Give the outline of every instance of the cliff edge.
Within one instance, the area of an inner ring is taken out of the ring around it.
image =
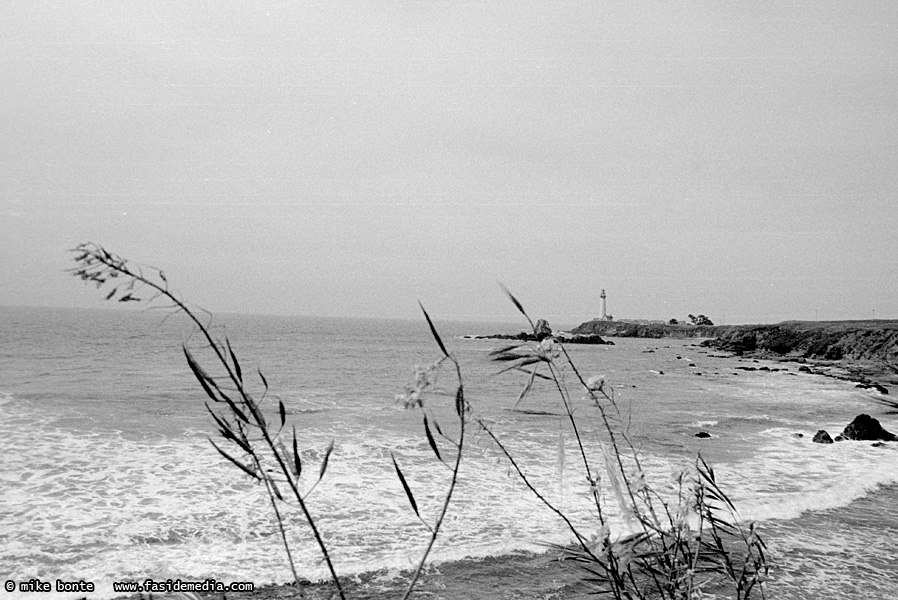
[[[817,322],[790,321],[772,325],[733,326],[727,331],[721,331],[705,345],[740,354],[751,353],[816,359],[884,362],[891,365],[898,365],[898,321],[849,321]]]
[[[622,321],[610,321],[594,320],[583,323],[569,331],[575,335],[601,335],[615,337],[662,338],[715,338],[720,336],[722,332],[729,330],[736,326],[713,326],[675,325],[656,323],[638,323]]]
[[[812,322],[802,321],[791,321],[767,325],[739,325],[701,326],[595,320],[586,322],[571,330],[571,334],[647,338],[709,338],[703,345],[740,354],[749,354],[796,358],[883,362],[898,367],[898,321],[890,320]]]

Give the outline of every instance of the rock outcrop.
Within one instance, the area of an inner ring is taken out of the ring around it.
[[[615,345],[613,341],[605,340],[600,336],[596,335],[569,335],[560,333],[555,338],[565,344]],[[516,334],[502,334],[478,335],[464,336],[470,339],[495,339],[532,342],[541,341],[545,337],[538,337],[532,333],[524,332]]]
[[[830,444],[834,443],[834,441],[826,430],[818,430],[812,439],[812,442],[817,443],[826,444]]]
[[[850,359],[855,360],[882,361],[889,364],[898,364],[898,321],[869,321],[807,322],[791,321],[772,325],[734,326],[727,328],[718,328],[716,339],[707,341],[704,345],[741,354],[763,354],[781,357],[832,360]]]
[[[548,337],[552,337],[552,330],[547,321],[543,319],[538,319],[534,327],[534,334],[537,340],[540,341]]]
[[[835,438],[835,441],[849,440],[872,441],[898,441],[898,436],[884,429],[878,420],[866,414],[860,414],[846,427],[840,435]]]

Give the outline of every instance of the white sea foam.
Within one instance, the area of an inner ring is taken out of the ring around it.
[[[93,397],[93,375],[82,377],[77,395],[67,399],[57,382],[30,394],[27,403],[0,393],[0,434],[5,459],[0,466],[0,570],[20,579],[84,579],[101,583],[99,597],[111,595],[111,580],[173,577],[264,582],[289,581],[290,574],[265,495],[220,458],[205,439],[208,417],[195,410],[185,419],[181,412],[187,381],[149,398],[137,390],[165,384],[159,379],[140,379],[144,364],[130,365],[135,381],[122,398]],[[631,403],[649,483],[666,494],[671,472],[692,464],[686,450],[699,447],[721,451],[714,471],[745,517],[759,519],[792,518],[850,504],[896,478],[894,444],[875,449],[860,443],[813,445],[809,436],[820,425],[836,431],[870,404],[866,393],[833,379],[768,372],[686,378],[689,369],[674,358],[683,345],[642,357],[640,344],[625,339],[611,349],[569,348],[584,372],[608,372],[625,411]],[[275,381],[267,367],[273,397],[283,398],[300,434],[306,488],[315,480],[323,450],[333,437],[336,445],[324,480],[311,497],[311,508],[328,541],[340,574],[408,568],[416,562],[429,534],[413,514],[389,458],[394,451],[425,519],[431,522],[440,507],[450,471],[436,460],[423,434],[420,412],[404,410],[393,401],[413,363],[428,360],[433,345],[425,326],[422,340],[398,352],[390,345],[373,360],[366,338],[340,340],[326,352],[289,354],[307,335],[286,339],[277,347],[258,342],[264,360],[279,360],[287,381]],[[492,367],[478,364],[489,344],[465,339],[474,348],[463,356],[468,397],[496,428],[535,485],[587,535],[597,529],[577,445],[563,419],[554,393],[538,382],[525,404],[534,414],[511,413],[521,382],[489,379]],[[431,559],[437,562],[534,548],[534,542],[566,543],[573,537],[561,521],[534,498],[487,438],[472,434],[457,495]],[[326,578],[320,554],[300,516],[290,512],[290,536],[301,577]],[[569,382],[589,457],[599,457],[597,425]],[[446,431],[453,428],[452,398],[440,396],[428,401]],[[604,475],[602,487],[616,531],[626,531]],[[714,427],[715,439],[697,441],[694,427]],[[649,373],[650,366],[684,374],[679,379]],[[307,376],[288,371],[303,356]],[[451,456],[450,444],[438,438],[444,457]],[[169,411],[164,427],[157,422],[159,411]],[[450,373],[440,384],[454,390]],[[82,367],[96,371],[102,368],[87,361]],[[883,422],[887,429],[898,430],[898,424]]]
[[[12,580],[53,579],[93,581],[99,585],[97,597],[110,596],[112,580],[154,578],[238,580],[259,583],[289,580],[290,576],[263,490],[240,479],[201,438],[126,440],[122,436],[72,432],[20,411],[18,418],[8,414],[4,434],[10,448],[0,474],[4,487],[1,562]],[[324,480],[311,498],[311,506],[343,575],[379,568],[409,569],[419,557],[429,534],[412,514],[401,486],[390,468],[389,447],[377,440],[337,442]],[[568,542],[572,534],[512,475],[498,455],[474,443],[454,503],[431,559],[438,562],[535,548],[533,541]],[[431,521],[438,512],[448,481],[448,470],[434,458],[424,436],[394,437],[391,445],[415,493],[422,516]],[[544,454],[540,443],[524,440],[514,445],[519,456],[529,463],[528,475],[587,532],[592,520],[585,485],[570,483],[559,489],[557,465],[552,461],[527,461]],[[289,520],[301,523],[289,531],[296,561],[304,577],[316,580],[327,576],[317,549],[298,515],[288,515]],[[307,487],[319,469],[312,464]],[[567,451],[574,454],[573,440]]]
[[[869,442],[844,442],[826,445],[810,443],[808,434],[801,438],[794,437],[792,429],[772,428],[763,432],[762,438],[764,442],[757,455],[750,460],[717,467],[718,476],[733,492],[741,514],[747,519],[793,519],[808,511],[816,511],[845,506],[880,486],[898,482],[898,444],[892,443],[875,448]]]

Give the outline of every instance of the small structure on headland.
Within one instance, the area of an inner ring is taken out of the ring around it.
[[[600,316],[595,320],[606,321],[613,321],[614,317],[607,313],[606,300],[606,292],[602,288],[600,296],[601,301],[600,304]]]

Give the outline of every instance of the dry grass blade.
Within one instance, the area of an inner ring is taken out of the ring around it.
[[[498,362],[509,362],[527,358],[528,356],[512,352],[491,352],[490,355],[491,360]]]
[[[260,475],[236,459],[228,454],[216,445],[210,437],[209,440],[212,445],[221,455],[248,475],[257,480],[261,479]]]
[[[235,402],[226,395],[220,392],[219,389],[219,393],[226,403],[231,410],[239,419],[245,423],[250,424],[250,420],[242,410],[237,406]],[[257,424],[263,427],[265,422]]]
[[[416,516],[421,520],[421,517],[413,494],[392,452],[390,453],[394,468],[401,483],[411,506]]]
[[[524,367],[536,364],[542,362],[545,360],[539,357],[523,357],[525,358],[517,357],[521,358],[520,362],[509,366],[502,369],[497,372],[496,375],[499,375],[512,370],[524,370],[524,372],[527,372]]]
[[[217,415],[212,409],[208,402],[205,402],[204,404],[207,410],[221,430],[229,432],[227,437],[234,437],[230,425]]]
[[[435,454],[438,459],[442,462],[444,462],[441,456],[434,438],[430,430],[428,420],[426,415],[424,415],[423,419],[426,437],[431,448]]]
[[[511,411],[516,411],[526,396],[532,388],[535,379],[537,366],[535,364],[532,370],[531,369],[530,375],[524,387],[521,391]]]
[[[498,355],[502,355],[510,353],[514,350],[516,350],[522,346],[522,344],[516,344],[512,345],[509,345],[489,352],[489,356],[492,357]]]
[[[500,286],[504,292],[509,298],[514,305],[525,318],[526,318],[532,329],[535,329],[533,322],[525,310],[522,305],[514,295],[510,291],[506,286],[500,283]]]
[[[186,346],[187,345],[182,346],[186,359],[191,370],[200,384],[205,393],[215,402],[219,402],[221,401],[211,388],[207,382],[210,378],[195,360],[189,351]]]
[[[302,464],[300,456],[297,445],[297,439],[295,425],[293,428],[292,449],[293,453],[293,460],[294,474],[298,479],[301,475],[302,469]]]
[[[527,370],[518,366],[513,370],[517,370],[532,377],[539,378],[546,381],[550,381],[550,382],[554,381],[552,377],[536,372],[536,370],[527,371]]]
[[[432,334],[438,346],[444,355],[448,358],[449,354],[438,333],[433,323],[423,306],[419,301],[419,305],[424,315],[429,327]]]
[[[267,481],[272,491],[278,500],[284,501],[284,498],[280,491],[275,482],[271,477],[266,477]]]
[[[221,435],[226,439],[238,445],[242,450],[248,454],[252,454],[251,448],[242,435],[237,435],[229,423],[215,413],[206,402],[205,406],[212,417],[219,426]]]
[[[303,503],[308,499],[323,479],[325,473],[328,465],[328,462],[334,447],[334,440],[332,439],[327,448],[324,455],[319,472],[319,476],[317,480],[301,499]]]
[[[332,439],[329,444],[327,448],[321,464],[319,475],[319,482],[323,477],[327,468],[329,459],[334,448],[334,440]]]
[[[465,402],[464,397],[463,386],[459,385],[457,389],[456,396],[455,405],[456,411],[459,417],[463,419],[465,411]]]
[[[279,413],[281,425],[281,427],[284,427],[286,420],[286,411],[285,406],[283,402],[279,400]]]
[[[235,354],[232,349],[229,339],[226,338],[225,340],[232,362],[234,366],[237,379],[242,383],[242,371],[239,363]]]
[[[269,388],[267,381],[262,373],[260,369],[257,369],[259,375],[261,380],[262,380],[265,390],[266,394]]]

